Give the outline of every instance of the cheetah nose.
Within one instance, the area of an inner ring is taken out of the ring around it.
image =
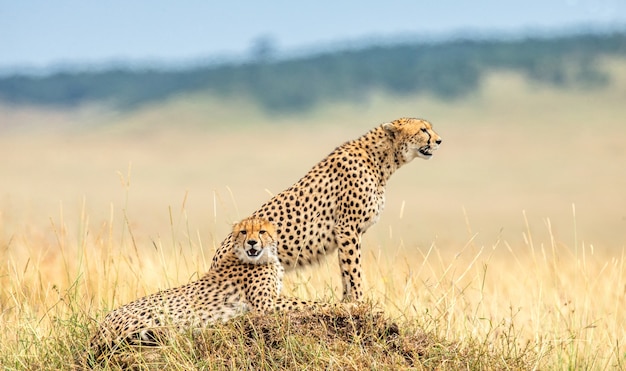
[[[438,139],[435,141],[437,145],[441,144],[442,143],[442,139]]]
[[[257,241],[255,240],[249,240],[248,243],[251,247],[255,246],[257,243]]]

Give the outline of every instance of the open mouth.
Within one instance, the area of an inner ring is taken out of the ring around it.
[[[246,251],[246,253],[248,256],[249,257],[258,257],[261,253],[262,250],[257,250],[253,248],[250,248],[250,249]]]
[[[418,152],[424,156],[428,157],[432,156],[432,150],[430,146],[423,146],[418,149]]]

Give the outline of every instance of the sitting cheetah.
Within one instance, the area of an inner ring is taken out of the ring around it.
[[[160,343],[171,329],[181,331],[197,329],[217,321],[224,321],[248,311],[263,313],[277,309],[288,310],[310,308],[324,308],[325,304],[304,301],[279,297],[282,285],[283,268],[277,258],[277,237],[275,227],[267,220],[256,217],[251,217],[240,222],[234,226],[232,233],[232,247],[210,271],[200,279],[185,285],[156,293],[136,300],[107,314],[90,343],[90,359],[97,362],[108,353],[113,353],[116,349],[128,345],[155,345]]]
[[[391,175],[400,167],[417,157],[429,159],[442,141],[429,122],[414,118],[402,118],[392,122],[382,124],[355,140],[349,141],[337,148],[294,185],[274,197],[263,205],[253,215],[267,219],[276,224],[279,242],[278,259],[287,270],[317,262],[324,256],[337,250],[342,277],[344,301],[361,300],[363,296],[361,281],[361,235],[377,221],[384,206],[385,186]],[[227,258],[234,235],[229,235],[222,243],[213,260],[213,266],[219,266]]]

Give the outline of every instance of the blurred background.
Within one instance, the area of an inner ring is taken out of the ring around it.
[[[615,0],[498,1],[480,0],[465,3],[449,1],[340,2],[323,0],[312,3],[277,1],[262,2],[168,1],[53,2],[0,0],[0,244],[8,248],[18,238],[33,238],[43,246],[54,246],[57,227],[78,235],[86,228],[93,234],[106,234],[111,225],[127,225],[140,246],[150,247],[156,239],[182,234],[210,251],[225,237],[230,223],[250,214],[271,196],[291,185],[338,145],[359,136],[380,123],[406,116],[429,119],[444,142],[430,161],[417,160],[398,171],[389,183],[387,205],[381,221],[366,235],[372,254],[390,246],[426,248],[434,243],[443,248],[460,249],[468,243],[487,247],[505,243],[513,248],[528,244],[529,236],[569,246],[584,244],[619,249],[626,244],[626,2]]]

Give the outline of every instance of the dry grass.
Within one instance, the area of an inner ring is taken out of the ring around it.
[[[309,367],[313,368],[362,369],[368,364],[375,368],[468,369],[589,369],[624,368],[626,360],[623,345],[626,335],[624,311],[626,276],[623,251],[599,251],[582,243],[572,249],[553,240],[539,242],[530,231],[526,234],[527,244],[514,249],[504,241],[493,246],[476,246],[470,241],[456,252],[433,244],[408,251],[404,245],[388,246],[386,253],[369,250],[364,262],[369,298],[377,303],[374,311],[366,304],[352,313],[318,313],[295,316],[270,315],[263,319],[251,316],[209,329],[199,339],[177,338],[162,350],[135,354],[130,359],[149,369],[167,368],[176,369],[222,369],[245,367],[264,369]],[[204,253],[199,241],[187,240],[190,246],[182,246],[187,238],[174,232],[172,242],[157,243],[148,250],[135,246],[132,228],[126,222],[117,227],[105,225],[101,234],[82,222],[83,233],[69,235],[66,229],[53,224],[56,240],[50,246],[46,240],[15,238],[3,241],[1,281],[2,324],[0,342],[0,363],[10,369],[54,369],[67,367],[82,351],[98,320],[110,309],[143,294],[193,279],[195,272],[202,271]],[[339,283],[334,258],[324,264],[287,277],[287,293],[332,300]]]
[[[267,117],[249,102],[222,102],[202,97],[189,97],[129,114],[90,109],[68,113],[5,107],[1,109],[0,157],[4,158],[0,194],[0,353],[0,363],[7,369],[54,369],[66,367],[84,345],[97,322],[108,310],[142,295],[191,281],[208,269],[213,252],[229,228],[229,223],[249,214],[272,194],[286,188],[341,141],[356,137],[379,122],[405,115],[429,117],[445,140],[440,151],[430,162],[417,161],[398,171],[389,184],[386,209],[380,222],[366,234],[364,264],[368,299],[385,310],[380,317],[363,308],[351,316],[314,314],[300,318],[273,316],[263,319],[245,317],[207,331],[199,342],[176,342],[151,360],[138,357],[148,368],[221,369],[236,366],[260,368],[309,368],[570,369],[626,368],[625,268],[626,222],[624,125],[626,110],[622,102],[626,89],[623,62],[610,61],[616,77],[613,86],[600,91],[556,91],[526,84],[516,76],[494,75],[481,93],[460,102],[440,102],[427,97],[396,99],[376,95],[360,106],[336,105],[302,116]],[[340,285],[335,257],[320,265],[287,275],[286,290],[291,295],[335,301]],[[55,121],[58,132],[41,129],[48,120]],[[174,133],[167,123],[185,121]],[[14,124],[28,130],[6,129]]]

